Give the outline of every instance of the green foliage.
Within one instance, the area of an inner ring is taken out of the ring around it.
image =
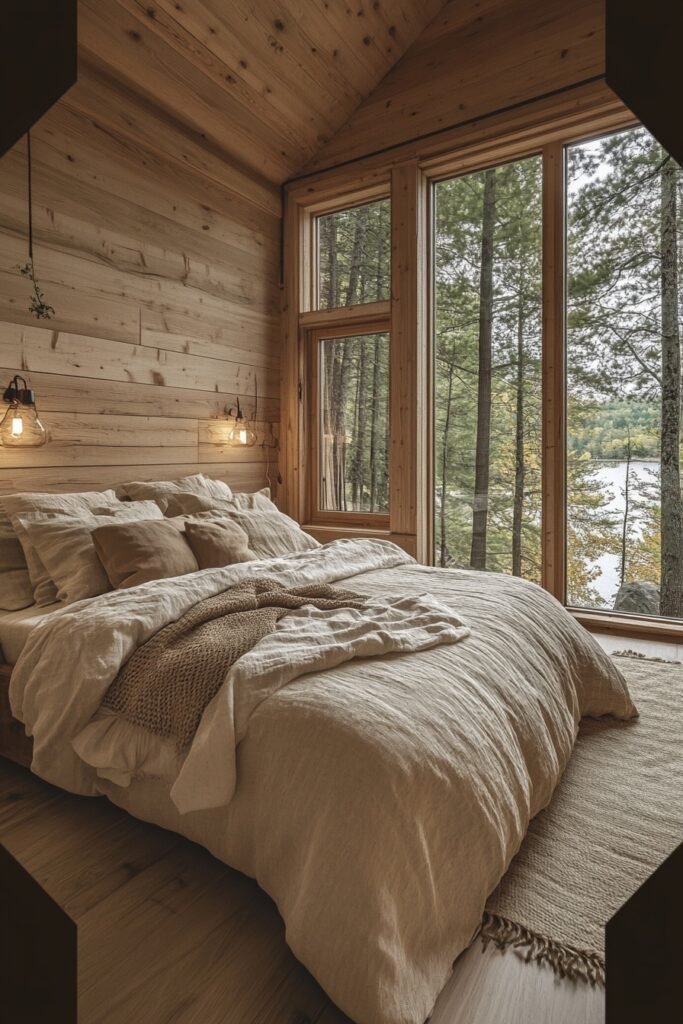
[[[21,274],[31,280],[33,288],[33,294],[29,306],[29,310],[38,319],[51,319],[55,314],[55,310],[52,306],[45,302],[43,293],[36,279],[33,261],[29,260],[25,265],[17,268]]]

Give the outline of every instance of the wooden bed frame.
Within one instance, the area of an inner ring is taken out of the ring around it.
[[[26,735],[23,724],[12,716],[9,700],[9,685],[13,666],[0,662],[0,754],[20,765],[27,767],[31,766],[33,742],[31,738]]]

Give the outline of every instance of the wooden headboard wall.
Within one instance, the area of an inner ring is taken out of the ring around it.
[[[26,489],[69,490],[109,487],[128,479],[157,479],[200,471],[223,478],[240,491],[266,484],[266,457],[273,482],[277,479],[277,451],[260,447],[239,450],[226,445],[225,403],[234,406],[237,393],[250,416],[258,379],[260,433],[266,437],[279,420],[279,306],[278,273],[280,201],[277,188],[207,153],[205,164],[175,124],[151,122],[141,100],[115,92],[115,85],[85,69],[77,86],[32,130],[35,265],[46,299],[57,311],[54,319],[37,321],[29,312],[30,284],[17,270],[27,259],[26,148],[22,141],[0,161],[0,385],[20,371],[36,389],[38,409],[51,434],[51,443],[40,449],[15,450],[0,447],[0,493]]]

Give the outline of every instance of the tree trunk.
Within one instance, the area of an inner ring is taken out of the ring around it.
[[[355,414],[353,459],[350,469],[352,485],[352,501],[354,510],[363,511],[365,472],[366,403],[367,375],[367,351],[368,343],[367,338],[363,338],[360,344],[358,363]]]
[[[677,166],[670,158],[663,164],[661,176],[661,303],[662,325],[662,406],[661,461],[661,586],[660,615],[683,618],[683,507],[680,473],[681,411],[681,365],[678,294],[677,213]]]
[[[517,329],[517,376],[515,458],[515,477],[513,503],[512,546],[512,575],[522,577],[522,531],[525,477],[524,390],[524,322],[522,297],[520,293]]]
[[[359,208],[356,212],[353,243],[345,302],[346,306],[352,305],[359,300],[359,285],[361,281],[361,274],[362,258],[364,253],[368,223],[368,213],[367,206]]]
[[[447,477],[448,465],[448,443],[450,427],[453,379],[453,363],[449,364],[448,393],[442,443],[441,472],[440,533],[440,565],[445,568],[448,563],[448,555],[446,533],[446,506],[448,495]]]
[[[489,169],[485,174],[481,244],[478,393],[475,468],[471,553],[470,564],[473,569],[486,569],[491,417],[493,294],[494,237],[496,205],[496,169]]]

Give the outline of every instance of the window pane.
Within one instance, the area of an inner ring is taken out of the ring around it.
[[[388,299],[390,294],[391,252],[390,245],[390,199],[385,199],[337,212],[317,218],[318,270],[318,308],[333,308]]]
[[[389,333],[374,333],[365,335],[328,339],[319,342],[320,422],[319,452],[320,464],[320,509],[330,511],[388,513],[389,369]]]
[[[438,183],[435,187],[434,265],[435,337],[434,393],[435,563],[440,565],[501,571],[540,581],[541,453],[541,306],[542,168],[538,157]]]
[[[683,521],[681,507],[681,400],[679,278],[678,261],[682,237],[681,170],[646,130],[639,127],[567,149],[568,265],[567,361],[568,377],[568,603],[579,606],[680,618],[683,614]]]

